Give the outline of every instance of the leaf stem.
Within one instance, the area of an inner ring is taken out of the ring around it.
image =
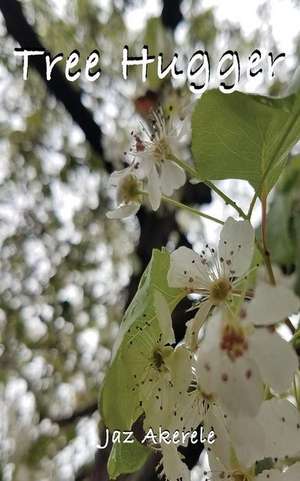
[[[224,200],[225,203],[232,206],[239,214],[241,218],[247,219],[247,216],[239,206],[229,197],[212,182],[208,180],[203,180],[199,179],[198,175],[197,171],[189,164],[186,162],[177,158],[178,157],[173,157],[173,161],[187,172],[188,172],[191,177],[194,178],[198,179],[203,183],[206,185],[220,197]]]
[[[223,221],[207,214],[200,211],[195,208],[193,208],[173,199],[164,195],[162,195],[162,200],[163,200],[174,206],[178,208],[199,216],[217,223],[223,225],[224,223]]]
[[[250,221],[253,211],[256,201],[258,197],[257,193],[255,192],[250,204],[249,209],[247,215],[248,220]]]
[[[267,198],[268,197],[264,196],[261,200],[262,213],[261,232],[263,251],[263,255],[267,270],[269,275],[270,281],[272,285],[276,285],[276,282],[272,267],[270,253],[267,246]]]
[[[229,197],[213,183],[207,180],[203,182],[209,187],[219,196],[223,199],[225,203],[232,206],[239,214],[243,219],[247,219],[247,216],[243,210],[237,205],[235,201],[234,201]]]

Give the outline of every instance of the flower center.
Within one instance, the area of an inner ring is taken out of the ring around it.
[[[209,288],[209,298],[214,305],[217,305],[221,303],[226,299],[228,295],[231,290],[231,286],[230,282],[226,279],[224,278],[220,278],[212,283]]]
[[[225,480],[229,479],[233,481],[249,481],[253,480],[253,476],[251,474],[243,472],[239,469],[235,469],[234,471],[228,472],[222,471],[217,473],[217,477],[221,480]]]
[[[250,475],[246,474],[248,473],[244,473],[241,471],[235,471],[232,473],[232,477],[234,481],[249,481],[253,478],[251,477],[250,479]]]
[[[168,349],[164,349],[158,348],[154,350],[152,356],[152,362],[155,369],[160,372],[167,371],[167,368],[165,364],[164,358],[169,354],[169,350]],[[163,351],[165,350],[166,352]]]
[[[160,140],[155,143],[154,154],[155,159],[159,164],[167,160],[170,155],[170,149],[168,144],[165,138],[161,138]]]
[[[140,194],[139,191],[139,184],[138,180],[135,176],[131,175],[128,175],[121,181],[118,188],[117,197],[118,203],[123,203],[127,204],[130,202],[135,201],[139,201]]]
[[[248,348],[248,344],[243,328],[239,326],[234,326],[227,324],[223,330],[221,342],[220,346],[222,350],[226,352],[229,358],[233,361],[242,356]],[[248,375],[251,376],[251,374]]]

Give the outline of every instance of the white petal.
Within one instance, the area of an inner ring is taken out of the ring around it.
[[[169,144],[171,148],[171,152],[175,158],[180,159],[184,158],[186,155],[186,148],[176,137],[172,136],[173,137],[169,137]]]
[[[202,423],[206,413],[203,403],[204,399],[201,394],[199,390],[195,390],[189,392],[182,395],[177,395],[176,408],[176,414],[177,414],[175,426],[177,425],[177,429],[180,429],[180,423],[178,423],[178,417],[180,421],[183,417],[182,426],[182,430],[187,431],[193,431],[197,429],[200,423]]]
[[[207,300],[200,304],[200,306],[194,318],[187,322],[186,327],[186,331],[185,335],[184,340],[185,345],[189,347],[193,351],[195,351],[198,345],[199,332],[205,321],[208,315],[211,308],[211,303]]]
[[[164,296],[160,292],[156,290],[154,294],[154,302],[155,310],[159,323],[162,334],[161,344],[174,344],[175,340],[174,332],[172,326],[172,319],[169,307],[167,302]]]
[[[211,446],[211,453],[219,459],[217,460],[212,458],[212,462],[214,465],[214,467],[210,464],[212,470],[216,468],[216,462],[222,463],[223,467],[222,471],[224,470],[224,466],[230,466],[231,457],[232,453],[231,448],[231,442],[227,428],[224,421],[224,414],[222,410],[216,405],[210,405],[206,416],[204,422],[205,432],[207,433],[212,430],[216,436],[215,442]]]
[[[195,369],[198,382],[201,386],[201,390],[207,395],[216,395],[217,388],[217,384],[220,378],[215,376],[218,376],[220,367],[219,356],[219,351],[217,348],[208,350],[205,344],[206,338],[198,350],[197,355],[197,359],[195,363]]]
[[[177,451],[176,445],[172,444],[168,445],[163,442],[161,447],[162,457],[161,464],[163,468],[162,473],[167,481],[190,481],[190,473],[185,463],[182,462],[182,455]]]
[[[160,182],[160,180],[157,171],[155,167],[153,167],[150,172],[148,178],[148,184],[147,182],[149,197],[150,203],[153,210],[155,211],[159,208],[161,199]]]
[[[151,428],[156,432],[161,425],[164,429],[168,429],[168,421],[170,409],[173,405],[172,398],[172,393],[170,389],[169,380],[168,376],[162,373],[156,379],[152,378],[154,382],[145,382],[145,384],[140,387],[139,394],[142,400],[144,413],[145,411],[144,430],[146,431]]]
[[[207,332],[197,352],[196,369],[197,378],[204,393],[208,394],[212,394],[218,398],[225,411],[235,416],[240,414],[253,417],[257,414],[264,397],[264,388],[259,371],[255,362],[250,358],[243,356],[233,361],[220,349],[220,331],[222,328],[222,323],[217,317],[213,317],[208,324]]]
[[[192,378],[192,371],[191,367],[192,363],[192,354],[188,351],[184,345],[177,346],[172,355],[168,357],[165,361],[166,364],[170,370],[172,380],[175,392],[177,393],[181,392],[182,393],[187,392],[188,388],[190,385]],[[178,396],[178,394],[175,395]]]
[[[162,192],[166,195],[172,195],[174,190],[178,189],[180,187],[185,183],[186,179],[186,175],[183,169],[171,161],[166,161],[162,164],[161,173],[161,186]]]
[[[220,359],[222,355],[220,348],[219,348],[221,336],[222,322],[220,317],[213,316],[210,320],[206,327],[205,336],[201,342],[196,357],[195,366],[196,378],[202,389],[205,394],[216,394],[217,386],[219,382],[219,372],[221,363]]]
[[[167,161],[162,164],[160,177],[161,189],[162,193],[168,196],[170,196],[173,194],[174,188],[170,178],[169,167],[170,163]]]
[[[207,287],[209,280],[206,266],[202,264],[200,256],[192,250],[182,246],[171,253],[170,260],[170,266],[167,277],[168,283],[170,287],[195,288]]]
[[[224,259],[223,265],[225,269],[233,271],[235,276],[240,277],[247,272],[251,264],[254,250],[254,242],[255,234],[251,224],[247,221],[236,221],[231,217],[229,217],[224,224],[224,225],[220,234],[219,249],[219,257]],[[231,264],[227,267],[226,261]]]
[[[300,477],[300,462],[296,462],[293,466],[290,466],[283,476],[283,481],[299,481]]]
[[[217,315],[212,317],[208,323],[205,336],[201,342],[197,353],[196,368],[196,374],[201,387],[206,394],[212,394],[217,397],[225,411],[235,416],[239,414],[252,417],[257,414],[264,397],[264,387],[262,382],[260,373],[254,360],[250,357],[248,351],[240,357],[232,361],[220,347],[223,328],[222,317]]]
[[[110,219],[120,219],[128,217],[137,213],[141,205],[136,203],[132,203],[127,205],[121,206],[112,211],[108,211],[105,216]]]
[[[225,409],[234,416],[241,414],[252,417],[257,415],[264,397],[264,389],[258,369],[255,362],[244,357],[239,358],[233,362],[224,354],[220,367],[219,365],[217,393]]]
[[[254,478],[254,481],[299,481],[300,477],[300,463],[298,462],[291,466],[284,472],[283,473],[278,470],[273,469],[271,470],[266,470]]]
[[[225,479],[231,480],[231,475],[229,478],[230,470],[229,465],[225,465],[218,459],[214,453],[215,452],[210,452],[208,455],[209,464],[211,473],[209,473],[210,475],[208,479],[213,481],[217,481],[219,477],[219,474],[225,474]]]
[[[134,174],[141,180],[147,178],[150,173],[150,172],[154,166],[154,163],[151,157],[147,154],[144,155],[141,155],[137,161],[135,161],[134,168]]]
[[[109,188],[113,187],[117,187],[121,180],[132,172],[132,165],[121,170],[112,172],[112,173],[109,178],[108,182],[108,186]]]
[[[270,284],[262,283],[257,287],[253,301],[250,304],[247,310],[247,319],[256,325],[271,325],[283,320],[290,315],[299,310],[300,304],[300,300],[293,292],[293,291],[284,286],[271,286]]]
[[[269,470],[265,470],[260,474],[254,478],[254,481],[285,481],[285,479],[280,471],[273,469]],[[296,478],[295,480],[292,481],[296,481]]]
[[[260,370],[263,381],[278,393],[282,393],[288,389],[292,383],[293,377],[298,368],[298,361],[297,356],[291,344],[290,344],[279,336],[275,331],[273,332],[267,329],[262,328],[258,330],[257,328],[249,340],[249,344],[253,359],[255,359]]]
[[[286,456],[292,457],[297,455],[299,453],[300,445],[300,414],[295,406],[286,399],[273,399],[264,402],[260,410],[257,420],[260,423],[264,426],[266,441],[264,450],[262,450],[262,457],[269,457],[282,459]]]
[[[229,417],[228,424],[233,446],[239,461],[243,466],[248,468],[254,464],[258,460],[262,459],[262,453],[266,444],[266,440],[264,430],[265,424],[256,418],[251,418],[242,416]]]

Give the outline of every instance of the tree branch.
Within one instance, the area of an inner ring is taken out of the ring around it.
[[[86,416],[90,416],[97,410],[98,406],[97,402],[94,402],[89,405],[77,410],[73,412],[73,414],[67,417],[61,418],[51,419],[52,422],[59,425],[60,427],[64,427],[69,425],[78,420],[78,419]]]
[[[171,29],[173,32],[177,26],[183,18],[183,16],[180,8],[182,1],[183,0],[164,0],[163,3],[163,7],[161,16],[163,25],[167,28]]]

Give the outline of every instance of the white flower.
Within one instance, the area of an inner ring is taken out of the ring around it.
[[[229,465],[225,465],[217,459],[214,455],[210,455],[209,458],[210,471],[205,473],[205,481],[217,481],[221,480],[236,481],[299,481],[300,477],[300,463],[298,462],[283,471],[278,469],[268,469],[257,475],[255,475],[254,469],[248,470],[242,466],[233,462],[229,463]]]
[[[215,431],[216,438],[215,443],[208,447],[209,458],[211,471],[206,478],[212,480],[227,479],[249,481],[260,479],[273,479],[272,477],[256,476],[255,471],[258,462],[268,458],[274,467],[280,466],[299,452],[299,441],[300,437],[299,420],[300,415],[295,407],[286,400],[273,399],[263,403],[257,417],[253,418],[233,417],[227,415],[216,405],[212,403],[203,422]],[[275,474],[282,476],[281,470],[264,471],[264,473]],[[278,480],[284,480],[284,477],[279,477]],[[298,480],[298,477],[290,479]]]
[[[205,477],[205,481],[218,481],[223,479],[230,481],[254,481],[254,477],[252,471],[248,470],[239,464],[235,462],[229,462],[228,464],[224,464],[216,457],[212,453],[209,456],[209,461],[210,471],[204,473]]]
[[[212,447],[213,453],[227,464],[231,456],[230,449],[230,444],[234,449],[236,457],[241,464],[248,469],[258,461],[268,458],[273,460],[276,464],[280,459],[284,461],[287,457],[292,458],[300,454],[300,414],[297,409],[292,403],[285,399],[278,399],[274,398],[263,402],[256,417],[232,416],[225,414],[217,407],[208,410],[205,422],[213,426],[217,438]],[[212,412],[215,415],[213,420]]]
[[[262,457],[266,458],[281,459],[283,460],[287,457],[291,458],[299,456],[300,452],[300,414],[297,408],[292,403],[285,399],[272,399],[263,403],[259,412],[256,422],[261,424],[264,430],[265,440],[265,445],[261,452]]]
[[[171,316],[168,305],[164,297],[158,290],[154,292],[154,303],[157,320],[159,325],[160,335],[157,334],[157,327],[154,322],[146,322],[145,328],[141,328],[134,339],[129,340],[128,360],[136,383],[133,389],[138,391],[140,403],[146,415],[144,425],[153,429],[166,425],[166,430],[170,420],[169,416],[173,411],[174,401],[178,393],[187,391],[190,384],[192,374],[191,367],[191,353],[183,346],[179,346],[174,349],[171,345],[175,342]]]
[[[149,199],[153,210],[158,210],[161,199],[161,194],[172,195],[174,191],[184,185],[186,179],[186,175],[184,170],[174,162],[174,158],[180,158],[182,145],[185,135],[184,122],[179,127],[175,123],[173,117],[170,116],[166,119],[161,109],[153,113],[153,119],[149,128],[144,125],[140,133],[131,132],[134,138],[134,144],[129,153],[134,156],[134,167],[136,174],[139,178],[147,180],[146,189],[149,195]]]
[[[293,293],[286,288],[261,285],[256,291],[254,299],[250,304],[246,315],[240,319],[220,311],[208,323],[205,336],[201,342],[197,354],[198,367],[203,391],[218,398],[226,410],[236,416],[240,414],[256,416],[264,397],[264,384],[278,393],[282,393],[289,389],[294,375],[298,368],[298,358],[292,346],[278,335],[273,325],[282,320],[297,310],[299,306],[299,300]]]
[[[212,306],[224,304],[229,306],[233,295],[239,294],[238,285],[248,272],[252,261],[254,246],[254,231],[248,221],[236,221],[230,216],[224,224],[220,236],[219,244],[217,250],[210,248],[207,244],[200,255],[185,247],[180,247],[170,255],[170,268],[168,274],[168,282],[170,287],[184,288],[189,292],[201,294],[201,301],[200,308],[193,322],[189,323],[187,332],[188,342],[191,347],[197,344],[198,333]]]
[[[131,166],[122,170],[113,172],[110,177],[109,182],[109,188],[115,189],[116,207],[114,210],[107,212],[106,216],[111,219],[117,219],[124,218],[136,214],[140,207],[142,200],[141,189],[142,191],[142,182],[138,179],[134,173],[134,168]]]

